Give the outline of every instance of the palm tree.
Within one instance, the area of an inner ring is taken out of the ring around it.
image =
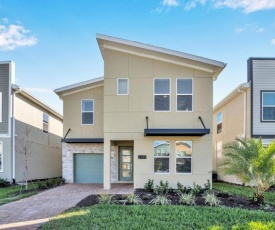
[[[261,137],[259,140],[253,139],[236,138],[236,140],[232,142],[228,143],[223,146],[223,151],[224,157],[218,165],[218,170],[221,174],[226,175],[235,175],[239,179],[245,184],[253,188],[254,192],[254,202],[259,204],[264,203],[264,192],[274,184],[275,184],[275,141],[271,142],[267,147],[263,147]]]

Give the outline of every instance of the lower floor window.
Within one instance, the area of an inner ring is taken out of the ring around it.
[[[176,141],[176,173],[191,173],[192,153],[192,141]]]
[[[154,172],[157,173],[169,173],[169,169],[170,151],[170,142],[168,141],[154,141]]]
[[[3,144],[4,143],[0,142],[0,172],[3,171]]]

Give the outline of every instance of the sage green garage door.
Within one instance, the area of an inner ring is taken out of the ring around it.
[[[103,183],[103,154],[74,154],[74,182],[77,183]]]

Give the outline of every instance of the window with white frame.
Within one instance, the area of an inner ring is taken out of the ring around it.
[[[128,79],[126,78],[120,78],[122,79],[118,79],[117,84],[117,94],[120,95],[128,95]]]
[[[192,159],[192,141],[176,141],[176,163],[176,173],[191,173]]]
[[[262,121],[275,121],[275,91],[264,91],[266,92],[262,92]]]
[[[222,112],[221,112],[217,114],[217,119],[216,117],[217,121],[217,134],[221,133],[222,131]]]
[[[84,99],[86,100],[82,100],[82,105],[81,109],[82,115],[82,125],[90,125],[94,124],[94,100],[92,99]]]
[[[193,84],[192,79],[177,79],[177,111],[192,111],[193,97]]]
[[[3,172],[3,142],[0,142],[0,172]]]
[[[154,111],[170,111],[170,79],[154,79]]]
[[[168,141],[154,141],[154,172],[157,173],[169,173],[169,168],[170,150],[170,142]]]
[[[44,113],[43,114],[43,132],[48,133],[49,119],[49,118],[48,114]]]

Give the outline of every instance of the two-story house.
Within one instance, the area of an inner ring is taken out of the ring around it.
[[[268,145],[275,137],[275,58],[249,58],[247,62],[247,82],[240,85],[216,105],[213,110],[213,167],[215,171],[217,168],[217,162],[223,157],[222,152],[222,145],[235,140],[237,136],[248,138],[262,138],[263,144]],[[230,182],[239,183],[239,182],[234,176],[229,176],[223,177],[219,175],[219,178]]]
[[[35,179],[41,179],[54,177],[58,177],[62,175],[62,157],[61,149],[62,123],[63,117],[57,112],[26,91],[15,84],[15,64],[11,60],[10,61],[0,62],[0,151],[0,178],[6,179],[11,182],[19,182],[25,180],[26,172],[24,151],[28,156],[27,160],[28,172],[27,178],[30,180]]]
[[[97,34],[97,41],[104,60],[104,77],[99,78],[56,89],[55,91],[63,101],[64,118],[63,161],[63,176],[67,182],[86,183],[104,183],[104,189],[110,189],[111,183],[132,182],[135,188],[142,188],[149,179],[153,179],[158,184],[160,180],[167,181],[171,187],[176,187],[177,181],[187,186],[192,186],[193,182],[202,185],[211,179],[212,165],[212,133],[210,129],[212,125],[213,82],[225,67],[225,63],[197,56],[113,37]]]

